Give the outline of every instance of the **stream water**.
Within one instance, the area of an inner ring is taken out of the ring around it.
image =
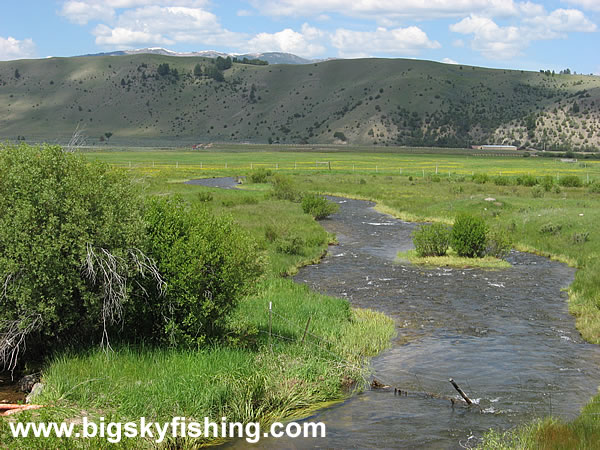
[[[302,268],[294,279],[324,293],[346,298],[353,306],[376,309],[392,317],[397,323],[397,337],[393,340],[391,348],[372,360],[373,375],[380,381],[414,393],[425,392],[457,396],[448,379],[452,377],[482,409],[454,407],[446,400],[419,395],[395,396],[393,391],[369,390],[353,396],[344,402],[322,410],[303,420],[325,422],[328,436],[322,439],[263,439],[258,446],[270,448],[457,448],[474,445],[489,428],[505,430],[535,418],[551,414],[566,419],[575,418],[583,405],[596,393],[600,379],[600,347],[585,343],[574,326],[574,317],[568,314],[566,288],[573,281],[574,269],[532,254],[513,252],[507,257],[513,268],[495,271],[474,269],[424,268],[395,261],[397,252],[412,248],[411,233],[415,226],[375,211],[373,203],[340,198],[330,198],[340,204],[339,212],[320,223],[336,235],[340,245],[331,246],[327,255],[320,263]],[[239,441],[232,446],[247,446],[246,441]]]

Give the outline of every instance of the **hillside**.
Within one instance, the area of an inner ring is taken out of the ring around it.
[[[276,65],[260,66],[236,63],[224,71],[224,81],[219,82],[205,76],[194,76],[194,68],[199,63],[205,72],[214,67],[214,59],[140,54],[121,56],[100,56],[0,62],[0,139],[67,141],[79,123],[91,144],[101,143],[109,133],[111,143],[138,144],[230,141],[234,142],[331,143],[394,145],[464,146],[476,143],[506,143],[552,149],[592,149],[600,147],[600,77],[488,69],[415,60],[387,59],[336,60],[304,65]],[[169,64],[169,72],[159,76],[158,66]]]

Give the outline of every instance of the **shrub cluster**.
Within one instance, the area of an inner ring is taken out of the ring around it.
[[[251,183],[267,183],[269,177],[273,175],[273,172],[269,169],[260,168],[252,173],[250,176],[250,179]]]
[[[301,193],[296,189],[292,182],[291,178],[285,176],[280,174],[276,174],[271,178],[271,182],[273,186],[272,195],[275,198],[279,200],[288,200],[294,202],[299,202],[302,197]]]
[[[414,231],[412,235],[417,255],[421,257],[434,256],[445,256],[450,245],[460,257],[481,257],[488,255],[498,258],[506,258],[512,247],[512,242],[508,231],[500,228],[489,230],[483,218],[466,214],[461,214],[456,217],[454,225],[451,229],[442,224],[422,225]]]
[[[421,257],[432,256],[445,256],[449,246],[451,234],[450,229],[444,225],[439,223],[435,223],[430,225],[422,225],[413,232],[412,235],[417,255]]]
[[[188,207],[181,200],[161,198],[146,202],[136,186],[124,171],[116,171],[105,165],[89,162],[56,146],[33,147],[21,146],[0,146],[0,329],[0,366],[13,366],[18,353],[26,348],[29,357],[43,357],[68,345],[87,345],[112,339],[161,342],[177,345],[196,346],[217,335],[224,319],[252,280],[259,276],[263,269],[262,259],[253,241],[234,225],[231,218],[214,216],[206,209]]]
[[[565,187],[581,187],[582,185],[582,181],[578,176],[574,175],[568,175],[561,177],[559,180],[559,185]]]
[[[336,212],[339,208],[338,204],[328,201],[325,197],[314,194],[308,194],[303,196],[301,203],[304,212],[313,216],[317,220],[323,219]]]

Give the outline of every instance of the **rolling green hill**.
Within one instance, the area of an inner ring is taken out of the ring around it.
[[[193,74],[198,63],[205,74],[214,63],[213,59],[141,55],[103,56],[0,62],[0,139],[16,139],[21,136],[30,141],[68,141],[77,126],[87,137],[88,144],[97,144],[108,141],[112,144],[149,145],[184,144],[206,142],[306,143],[314,144],[465,146],[478,143],[504,143],[560,150],[597,149],[600,145],[600,77],[488,69],[414,60],[388,59],[336,60],[313,64],[260,66],[236,63],[224,71],[224,82]],[[160,75],[157,68],[162,64],[169,64],[169,71]]]

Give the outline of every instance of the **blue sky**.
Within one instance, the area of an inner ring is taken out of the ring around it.
[[[536,70],[543,68],[557,71],[568,67],[577,72],[600,74],[600,0],[353,0],[244,0],[230,1],[198,0],[25,0],[3,2],[0,18],[0,60],[53,56],[70,56],[120,49],[163,47],[177,51],[215,50],[241,53],[250,52],[283,51],[309,58],[345,57],[405,57],[481,66]]]

